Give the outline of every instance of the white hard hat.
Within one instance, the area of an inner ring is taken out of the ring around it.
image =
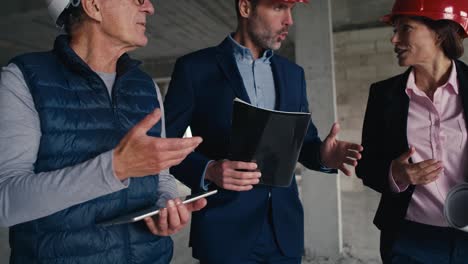
[[[71,5],[75,7],[76,7],[80,4],[80,0],[46,0],[48,11],[53,21],[57,26],[61,27],[63,26],[63,22],[59,21],[59,18],[63,11]]]

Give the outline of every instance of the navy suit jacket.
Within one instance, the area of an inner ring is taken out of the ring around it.
[[[409,104],[409,99],[405,91],[411,67],[405,73],[371,85],[363,127],[362,142],[363,147],[362,158],[359,162],[356,171],[357,176],[362,179],[365,185],[382,194],[380,203],[373,223],[381,230],[394,235],[398,230],[405,217],[415,186],[411,185],[403,192],[394,194],[391,190],[388,176],[391,162],[408,150],[407,127]],[[468,116],[468,70],[468,66],[460,61],[455,61],[460,94],[465,117]]]
[[[226,38],[220,45],[195,52],[182,57],[177,60],[165,101],[167,132],[168,137],[181,137],[189,125],[194,136],[202,136],[203,143],[179,165],[171,169],[172,173],[191,188],[193,192],[199,191],[201,179],[208,161],[225,159],[228,153],[233,99],[237,97],[248,102],[249,99],[235,61],[231,45]],[[208,206],[203,210],[194,214],[191,227],[190,242],[194,257],[219,263],[223,260],[246,255],[258,236],[268,210],[269,191],[271,191],[272,216],[276,235],[281,249],[287,256],[300,256],[303,252],[303,209],[299,199],[296,181],[286,188],[275,188],[259,185],[247,192],[238,192],[220,189],[218,194],[208,198]],[[284,111],[308,112],[308,106],[304,73],[301,67],[275,54],[271,60],[277,96],[276,109]],[[305,139],[299,161],[310,169],[320,170],[319,155],[320,140],[315,126],[311,123]]]

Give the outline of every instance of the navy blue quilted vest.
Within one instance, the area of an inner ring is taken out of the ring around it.
[[[61,36],[56,39],[54,49],[49,52],[27,54],[17,57],[12,60],[21,70],[33,97],[36,108],[39,114],[42,135],[35,169],[36,173],[51,171],[81,163],[114,148],[131,128],[149,113],[159,106],[154,84],[151,78],[137,67],[140,63],[124,55],[118,60],[116,81],[113,88],[111,99],[103,81],[74,52],[69,46],[67,36]],[[73,264],[107,263],[111,264],[128,263],[169,263],[172,253],[172,240],[168,237],[153,236],[143,222],[104,228],[95,226],[99,222],[111,219],[117,216],[152,205],[157,199],[158,176],[149,176],[131,179],[129,188],[63,210],[43,218],[14,226],[10,228],[11,263],[32,264],[36,263]],[[158,123],[148,134],[154,136],[160,136],[161,127]]]

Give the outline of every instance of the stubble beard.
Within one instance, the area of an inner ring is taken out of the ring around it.
[[[280,33],[276,34],[272,32],[267,27],[261,20],[261,18],[254,12],[252,19],[248,21],[247,32],[253,43],[259,47],[266,50],[269,49],[276,51],[282,46],[282,42],[277,40]]]

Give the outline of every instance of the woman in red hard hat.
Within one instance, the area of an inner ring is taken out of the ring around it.
[[[399,65],[408,68],[404,73],[371,85],[363,129],[362,144],[364,148],[362,159],[356,169],[357,174],[367,186],[381,193],[382,197],[374,222],[381,231],[381,255],[384,263],[468,263],[468,234],[450,227],[445,218],[443,208],[446,196],[450,189],[456,185],[465,181],[468,171],[467,123],[466,119],[468,107],[468,66],[458,60],[463,53],[463,39],[467,36],[468,14],[468,0],[396,0],[391,14],[383,17],[383,21],[394,26],[394,34],[391,39]]]

